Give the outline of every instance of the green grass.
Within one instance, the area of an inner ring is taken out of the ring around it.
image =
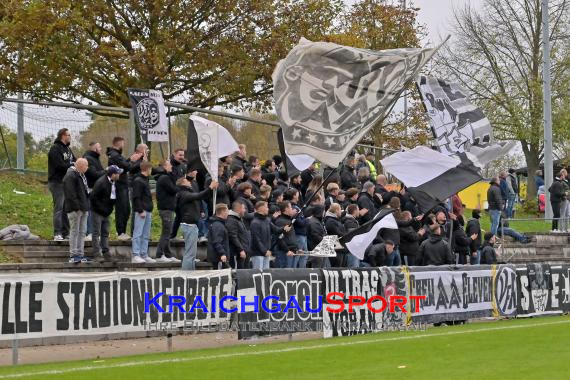
[[[509,222],[510,227],[522,233],[532,233],[547,232],[551,231],[551,222],[542,220],[524,221],[515,221],[517,220]],[[538,219],[539,215],[536,213],[530,213],[526,212],[521,208],[517,208],[515,215],[515,219]],[[480,220],[481,228],[485,231],[490,231],[490,217],[487,212],[483,211]],[[472,210],[466,209],[464,215],[467,222],[471,217]],[[540,217],[544,217],[542,213]]]
[[[28,225],[33,234],[40,236],[43,239],[53,239],[52,209],[52,200],[51,195],[47,187],[47,176],[43,175],[27,174],[21,174],[13,172],[0,172],[0,229],[12,224],[23,224]],[[151,235],[154,241],[159,240],[161,224],[156,206],[153,212],[153,217]],[[116,237],[114,226],[114,215],[111,215],[111,240]],[[27,194],[19,194],[13,191],[24,192]],[[130,225],[127,230],[130,231]]]
[[[363,336],[262,345],[256,344],[210,349],[99,360],[0,368],[0,380],[20,373],[26,379],[159,379],[182,378],[221,379],[308,379],[312,380],[342,378],[365,379],[390,379],[400,377],[419,379],[527,379],[567,378],[570,347],[567,343],[570,338],[570,317],[557,317],[499,321],[494,323],[482,323],[450,327],[432,328],[427,331],[403,332],[387,332]],[[58,373],[48,371],[63,371]]]

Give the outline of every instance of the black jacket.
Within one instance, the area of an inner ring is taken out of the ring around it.
[[[475,233],[478,234],[477,239],[471,241],[470,246],[470,253],[476,252],[481,247],[482,241],[482,233],[479,219],[475,218],[471,218],[467,223],[466,228],[466,236],[470,236]]]
[[[354,173],[354,169],[351,167],[347,166],[343,166],[340,176],[341,178],[341,188],[345,190],[349,189],[350,188],[359,188],[359,182],[355,174]]]
[[[72,166],[75,161],[75,157],[69,146],[64,144],[60,140],[56,140],[49,150],[48,157],[48,182],[61,182],[66,174],[68,169]]]
[[[502,210],[503,208],[504,203],[502,195],[500,186],[494,183],[492,183],[487,192],[488,209],[491,210]]]
[[[363,224],[373,219],[375,215],[376,215],[378,211],[374,200],[371,195],[366,192],[360,192],[357,203],[360,209],[367,209],[368,211],[366,214],[360,217],[360,223]]]
[[[346,215],[343,220],[343,224],[347,233],[359,227],[359,222],[353,217],[349,215]]]
[[[307,244],[310,251],[315,249],[315,248],[322,240],[327,233],[326,232],[322,219],[317,217],[312,217],[308,218],[307,235]]]
[[[177,210],[181,223],[190,224],[197,224],[200,219],[201,207],[200,201],[212,196],[211,188],[207,188],[200,192],[196,191],[193,187],[180,186],[177,195]]]
[[[265,256],[266,252],[271,249],[272,235],[280,234],[283,230],[273,224],[268,216],[264,216],[260,214],[256,213],[250,227],[251,237],[251,256]]]
[[[142,211],[152,212],[153,208],[153,203],[149,181],[148,177],[142,175],[138,175],[133,181],[132,199],[133,209],[134,212],[139,213],[144,212]]]
[[[115,165],[124,170],[122,174],[121,174],[117,183],[120,186],[128,186],[128,173],[131,168],[131,164],[130,159],[123,157],[120,151],[112,147],[108,147],[107,150],[108,162],[108,166]]]
[[[107,217],[112,213],[115,202],[115,200],[111,199],[112,187],[112,183],[106,175],[101,177],[96,181],[90,194],[89,195],[91,207],[91,210],[95,212],[100,215]]]
[[[438,265],[453,264],[455,261],[450,249],[447,241],[443,239],[440,235],[432,235],[420,245],[417,260],[417,265]]]
[[[307,231],[308,221],[304,214],[301,210],[300,206],[296,204],[291,204],[293,208],[297,213],[296,220],[293,226],[294,226],[295,231],[296,235],[307,236]]]
[[[400,227],[399,230],[400,240],[400,244],[399,248],[401,256],[416,256],[418,252],[419,248],[420,235],[416,232],[411,224],[409,225]]]
[[[74,167],[69,167],[63,179],[63,186],[65,202],[64,203],[64,212],[68,213],[76,211],[88,211],[89,209],[88,190],[85,185],[84,178]]]
[[[453,236],[454,240],[454,252],[460,255],[466,255],[464,256],[470,255],[470,248],[472,241],[470,237],[466,234],[461,225],[460,226],[456,221],[453,226],[459,226],[456,228],[454,228]]]
[[[566,198],[565,195],[565,191],[566,191],[564,182],[558,178],[555,178],[549,190],[551,197],[551,203],[554,203],[561,202]]]
[[[229,240],[229,245],[230,253],[231,257],[239,257],[240,252],[245,251],[247,255],[250,253],[250,231],[247,229],[243,219],[236,213],[230,210],[228,218],[225,225],[228,232]]]
[[[485,242],[481,251],[481,257],[480,264],[486,264],[488,265],[497,263],[496,251],[495,250],[488,242]]]
[[[92,151],[86,151],[83,156],[88,162],[88,168],[85,174],[89,188],[92,189],[95,183],[98,179],[106,174],[100,160],[100,154],[96,152]]]
[[[158,210],[166,210],[175,211],[176,207],[176,195],[178,191],[178,187],[176,185],[176,175],[174,172],[168,173],[164,172],[159,174],[155,177],[156,181],[156,194],[157,204]]]
[[[325,222],[325,228],[326,230],[328,235],[337,235],[339,238],[346,234],[346,230],[344,226],[340,220],[336,217],[330,216],[331,215],[326,215],[324,220]]]
[[[246,182],[250,184],[252,188],[252,194],[258,201],[260,198],[260,188],[261,184],[250,179],[249,178]]]
[[[302,182],[303,192],[305,194],[308,187],[311,181],[313,180],[315,173],[314,171],[308,168],[301,172],[301,178]]]
[[[372,267],[381,266],[385,266],[385,260],[388,255],[386,251],[385,244],[383,243],[378,244],[372,244],[366,249],[364,257],[364,261],[368,262]]]
[[[187,169],[187,165],[185,163],[181,163],[177,161],[171,155],[170,161],[172,165],[172,172],[173,174],[176,179],[183,178],[186,174]]]
[[[295,253],[299,248],[297,244],[297,240],[296,233],[294,227],[288,232],[283,232],[283,238],[279,239],[277,245],[278,249],[284,252],[291,251]],[[275,222],[276,226],[282,229],[284,226],[291,225],[292,221],[292,218],[288,216],[281,214]]]
[[[214,265],[215,270],[221,257],[225,255],[229,263],[230,256],[228,232],[225,225],[225,220],[213,215],[209,220],[207,254],[208,263],[209,262]]]

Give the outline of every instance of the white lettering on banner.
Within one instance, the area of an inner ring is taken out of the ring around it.
[[[232,287],[231,270],[220,271],[198,272],[174,271],[150,273],[116,273],[90,274],[88,278],[82,274],[63,274],[49,273],[0,275],[0,340],[13,339],[17,333],[18,338],[39,338],[66,335],[81,335],[144,331],[145,323],[168,323],[181,325],[186,321],[199,321],[204,324],[228,321],[230,316],[217,305],[223,296],[231,295]],[[173,313],[159,313],[157,307],[151,304],[149,308],[149,312],[145,312],[145,299],[154,297],[159,293],[164,293],[157,302],[164,310],[168,312],[169,296],[182,296],[186,298],[184,312],[174,307]],[[208,310],[197,308],[190,310],[199,295]]]

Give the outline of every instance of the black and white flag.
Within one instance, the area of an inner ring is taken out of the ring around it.
[[[317,160],[331,167],[336,167],[369,130],[372,126],[386,117],[407,84],[415,79],[421,69],[438,49],[399,49],[376,51],[355,48],[324,42],[313,42],[302,39],[277,66],[273,74],[275,109],[283,128],[285,145],[289,154],[308,154]]]
[[[229,132],[222,126],[214,122],[204,118],[196,116],[191,116],[189,124],[187,140],[187,159],[189,168],[207,171],[213,179],[217,180],[218,176],[218,160],[239,150],[238,145]]]
[[[482,167],[497,158],[505,154],[514,146],[514,142],[498,142],[494,141],[492,125],[479,107],[470,102],[467,91],[457,83],[442,80],[434,77],[420,76],[417,83],[418,88],[430,120],[431,129],[440,151],[449,155],[457,153],[467,153],[472,155],[471,159],[475,165]]]
[[[132,107],[135,119],[135,122],[139,129],[143,141],[169,142],[169,132],[165,109],[163,96],[161,91],[154,90],[129,88],[127,91]]]
[[[415,199],[421,212],[427,212],[437,205],[456,193],[483,179],[480,174],[480,170],[469,159],[465,153],[458,154],[451,156],[441,153],[424,146],[420,146],[413,149],[392,154],[380,161],[385,171],[393,175],[406,185],[408,191]]]
[[[306,154],[290,155],[286,152],[283,136],[282,128],[280,128],[278,132],[278,143],[280,151],[281,156],[283,161],[283,165],[289,177],[293,177],[309,167],[315,162],[314,158]]]
[[[341,242],[350,252],[352,254],[361,260],[364,259],[364,255],[367,248],[374,240],[380,230],[384,228],[393,229],[398,229],[396,221],[393,215],[394,209],[381,209],[372,220],[346,234],[341,238]]]

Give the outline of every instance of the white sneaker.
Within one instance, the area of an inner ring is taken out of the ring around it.
[[[118,240],[125,241],[131,240],[131,237],[127,234],[126,233],[122,233],[122,234],[118,236]]]
[[[203,243],[207,243],[208,241],[207,237],[203,236],[199,238],[198,241],[199,244]]]
[[[59,235],[55,235],[53,239],[55,241],[62,241],[64,240],[63,236]]]
[[[158,263],[170,263],[171,261],[170,259],[164,256],[161,256],[161,257],[154,260]]]
[[[139,256],[133,256],[132,260],[130,261],[134,264],[139,264],[146,263],[145,259]]]
[[[84,241],[89,242],[93,241],[92,240],[92,234],[90,234],[86,236],[84,240]]]
[[[149,263],[155,263],[158,261],[154,259],[149,256],[147,256],[144,258],[144,262]]]
[[[169,257],[170,262],[177,263],[181,263],[181,260],[180,260],[175,257],[171,257],[170,259]]]

